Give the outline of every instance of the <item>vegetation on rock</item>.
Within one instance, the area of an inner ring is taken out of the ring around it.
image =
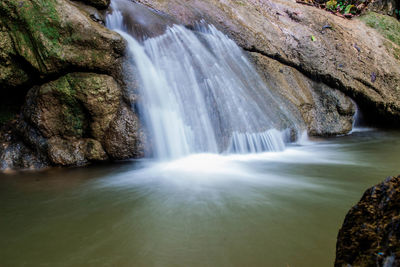
[[[396,59],[400,59],[400,22],[394,18],[373,12],[369,12],[359,18],[364,22],[370,27],[375,29],[387,39],[391,42],[384,43],[388,50],[392,52]]]
[[[355,15],[361,14],[367,10],[374,11],[378,11],[385,14],[400,18],[400,7],[395,1],[397,0],[385,0],[381,1],[373,0],[297,0],[298,3],[306,4],[315,6],[324,9],[333,13],[337,15],[346,17],[347,18],[351,18]]]
[[[42,167],[48,165],[82,165],[93,161],[137,156],[141,153],[137,147],[139,130],[137,120],[132,111],[120,113],[127,105],[122,97],[121,66],[125,43],[121,37],[90,18],[90,15],[76,4],[65,0],[5,0],[0,2],[0,103],[2,107],[0,115],[3,126],[0,132],[0,156],[2,169]],[[128,120],[135,134],[126,137],[120,132],[107,133],[111,120]],[[114,149],[109,156],[103,146],[114,148],[118,142],[130,143],[131,147],[126,149],[119,154]],[[109,0],[102,1],[90,1],[93,6],[101,2],[105,7],[109,5]],[[105,133],[113,137],[113,141],[105,140]],[[23,104],[22,114],[18,115]]]
[[[374,12],[370,12],[365,15],[359,18],[363,21],[370,27],[375,29],[388,39],[399,46],[400,46],[400,22],[391,17],[383,15]]]

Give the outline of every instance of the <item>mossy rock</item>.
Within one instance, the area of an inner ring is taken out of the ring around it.
[[[33,88],[28,92],[27,101],[22,110],[22,116],[20,120],[20,134],[26,142],[34,146],[38,146],[37,150],[48,155],[49,162],[56,165],[83,165],[95,161],[105,160],[109,158],[126,158],[127,156],[119,156],[122,152],[114,154],[114,150],[107,149],[114,141],[122,143],[121,138],[110,138],[110,127],[116,127],[112,122],[116,120],[124,122],[131,119],[130,113],[121,118],[122,94],[121,90],[115,79],[108,75],[92,73],[71,73],[38,87]],[[32,132],[36,132],[38,137],[32,141]],[[119,137],[126,133],[118,132]],[[129,138],[131,135],[126,134]]]
[[[36,80],[52,75],[69,72],[71,69],[91,71],[99,71],[117,76],[119,61],[124,51],[124,41],[119,35],[107,29],[103,26],[91,20],[85,12],[81,12],[78,8],[68,1],[64,0],[2,0],[0,4],[0,35],[1,39],[0,58],[0,70],[4,70],[0,76],[0,86],[7,87],[13,87],[23,84],[28,80]],[[17,69],[21,69],[19,85],[14,79],[8,80]]]
[[[119,87],[115,80],[110,76],[91,73],[71,73],[32,90],[28,95],[29,101],[25,106],[23,111],[25,118],[40,129],[42,135],[48,138],[55,136],[74,137],[79,138],[85,136],[92,136],[100,140],[112,119],[115,117],[120,103],[121,92]]]
[[[384,15],[373,12],[370,12],[365,15],[361,16],[360,19],[364,22],[370,27],[375,29],[380,33],[386,38],[399,46],[400,46],[400,22],[394,18],[389,16]]]
[[[396,59],[400,60],[400,21],[392,17],[385,15],[379,14],[374,12],[370,12],[360,18],[360,20],[364,22],[368,26],[374,29],[388,40],[383,43],[387,49]]]

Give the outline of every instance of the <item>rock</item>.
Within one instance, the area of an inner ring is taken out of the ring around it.
[[[397,59],[400,60],[400,22],[394,18],[389,16],[383,15],[373,12],[369,12],[360,17],[360,18],[366,25],[374,29],[379,33],[387,39],[383,44],[388,51]],[[374,73],[374,82],[376,79],[376,74],[373,72],[370,74]]]
[[[35,85],[40,85],[74,71],[103,73],[111,75],[119,81],[121,74],[121,63],[125,48],[125,41],[116,33],[93,21],[89,14],[68,0],[51,0],[47,1],[37,0],[6,0],[0,2],[0,107],[9,106],[8,110],[13,110],[16,115],[24,101],[25,95],[30,88]]]
[[[0,83],[1,93],[7,89],[6,87],[16,87],[27,82],[30,78],[27,70],[23,69],[20,64],[17,63],[16,54],[14,50],[14,45],[12,40],[8,31],[5,27],[1,27],[1,20],[0,22]]]
[[[400,9],[400,4],[398,0],[372,0],[371,3],[368,4],[368,10],[383,14],[385,15],[394,16],[396,17],[396,13],[395,11]]]
[[[101,9],[105,9],[109,7],[110,3],[110,0],[78,0],[86,4],[94,7],[101,10]]]
[[[11,127],[3,126],[0,130],[0,169],[4,171],[8,171],[16,169],[36,169],[43,168],[49,165],[49,163],[46,158],[42,157],[33,151],[23,142],[18,138],[18,134],[15,130],[15,127]]]
[[[75,2],[70,2],[72,3],[82,12],[87,16],[93,21],[102,25],[105,26],[106,18],[106,10],[100,10],[95,7],[88,5],[83,2],[73,1]]]
[[[134,1],[126,0],[114,1],[112,7],[117,9],[121,12],[124,19],[124,24],[125,30],[131,34],[134,38],[138,40],[142,40],[146,38],[158,36],[164,33],[167,27],[178,23],[174,19],[162,13],[156,11],[141,4],[134,3]]]
[[[103,161],[109,158],[106,153],[103,149],[101,144],[96,140],[92,139],[88,139],[68,140],[57,137],[53,137],[49,139],[49,146],[48,155],[50,160],[53,164],[65,166],[76,166],[85,165],[90,162],[97,161]]]
[[[36,151],[47,155],[51,163],[55,165],[83,165],[93,161],[112,159],[120,159],[141,155],[138,151],[139,138],[136,136],[139,128],[138,120],[122,101],[121,89],[118,84],[111,76],[92,73],[70,73],[56,80],[31,89],[27,96],[27,100],[22,110],[22,115],[19,121],[19,131],[24,141],[34,147]]]
[[[127,94],[122,76],[122,64],[125,51],[125,41],[116,33],[109,30],[102,25],[104,14],[96,9],[78,2],[71,2],[67,0],[5,0],[0,2],[0,107],[8,106],[4,112],[0,110],[1,127],[0,134],[0,170],[12,169],[41,168],[54,165],[71,166],[87,165],[91,162],[126,158],[141,155],[141,148],[138,118],[127,107]],[[109,4],[108,0],[92,1],[83,1],[98,8],[106,8]],[[131,91],[128,96],[134,101],[136,97]],[[124,130],[136,132],[124,134]],[[11,109],[16,114],[8,114]],[[111,122],[115,129],[110,129]],[[12,118],[18,118],[11,123]]]
[[[289,102],[285,107],[290,109],[292,113],[299,112],[307,126],[309,135],[319,136],[323,136],[345,134],[352,130],[353,116],[355,111],[355,107],[351,99],[338,90],[331,88],[323,83],[314,81],[302,74],[294,68],[283,64],[275,60],[258,53],[250,53],[252,60],[257,68],[258,72],[262,74],[265,82],[272,91],[279,95],[281,99],[285,99]]]
[[[144,156],[144,144],[143,146],[144,138],[143,133],[141,132],[137,117],[128,106],[122,106],[118,113],[117,117],[111,122],[110,126],[105,134],[103,141],[104,147],[109,155],[114,159],[139,158]]]
[[[388,178],[383,182],[368,189],[364,194],[359,202],[350,210],[346,216],[342,227],[339,232],[337,241],[335,266],[399,266],[400,262],[400,176]]]
[[[27,101],[23,108],[22,115],[22,119],[35,126],[46,139],[55,136],[80,137],[85,135],[89,135],[99,140],[103,138],[105,132],[111,121],[116,115],[120,104],[121,90],[118,84],[111,76],[91,73],[70,73],[56,80],[34,88],[27,94]]]
[[[119,35],[94,22],[90,17],[67,0],[51,0],[47,1],[37,0],[5,0],[0,2],[0,39],[2,43],[0,50],[0,89],[5,90],[30,84],[37,84],[49,77],[60,76],[67,73],[72,69],[106,73],[118,78],[120,71],[120,61],[124,52],[125,42]]]
[[[347,20],[320,9],[311,6],[301,5],[289,0],[263,1],[251,0],[247,1],[219,0],[190,1],[180,0],[138,0],[140,2],[170,15],[182,23],[192,27],[196,21],[203,19],[214,24],[233,39],[245,50],[258,53],[276,60],[286,65],[293,67],[311,79],[321,82],[334,89],[338,89],[355,100],[368,119],[377,124],[400,126],[400,68],[399,59],[395,58],[392,50],[400,49],[397,44],[381,35],[358,19]],[[371,82],[371,72],[376,74],[375,82]],[[332,29],[320,30],[325,25],[331,25]],[[360,52],[353,47],[356,42]],[[310,37],[314,36],[315,41]]]

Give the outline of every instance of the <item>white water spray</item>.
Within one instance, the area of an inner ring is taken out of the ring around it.
[[[289,114],[283,104],[273,96],[238,46],[231,40],[211,25],[198,26],[197,31],[191,31],[182,26],[176,25],[166,28],[164,33],[156,37],[148,38],[140,43],[128,33],[125,26],[124,17],[119,9],[120,3],[126,4],[126,0],[114,0],[112,3],[113,13],[107,17],[107,26],[121,34],[127,40],[129,53],[132,57],[132,64],[135,64],[140,82],[140,100],[139,107],[142,118],[150,134],[155,156],[159,158],[175,158],[194,153],[208,152],[215,153],[223,152],[234,153],[252,153],[264,151],[280,151],[284,149],[284,141],[287,129],[298,130],[293,115]]]

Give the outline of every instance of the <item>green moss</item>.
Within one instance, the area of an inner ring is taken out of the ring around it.
[[[78,106],[66,106],[62,115],[62,121],[64,124],[69,126],[66,131],[65,135],[74,136],[82,136],[84,132],[85,124],[85,117],[82,110],[79,107],[79,103]]]
[[[370,27],[375,29],[381,34],[389,41],[383,42],[389,52],[393,54],[396,59],[400,60],[400,22],[394,18],[389,16],[382,15],[374,12],[371,12],[359,18],[364,22]]]
[[[384,43],[384,44],[388,50],[392,52],[392,53],[396,59],[400,60],[400,48],[393,45],[393,43],[387,41],[387,42]]]
[[[34,0],[36,1],[23,2],[23,7],[18,10],[20,10],[20,14],[26,23],[29,29],[36,35],[43,34],[47,39],[51,41],[53,45],[57,46],[60,38],[59,29],[56,28],[56,25],[59,25],[59,17],[56,8],[55,9],[56,4],[55,0]],[[15,2],[21,3],[21,1],[17,1]]]
[[[394,18],[389,16],[382,15],[374,12],[371,12],[359,18],[364,22],[370,27],[375,29],[380,33],[386,38],[399,46],[400,46],[400,22]]]
[[[16,51],[35,67],[42,72],[46,72],[48,68],[47,64],[51,64],[47,59],[62,54],[62,48],[60,44],[60,28],[61,23],[56,6],[56,0],[3,0],[0,6],[0,21],[9,28],[9,33],[13,40]]]
[[[246,6],[245,2],[241,0],[236,0],[235,3],[240,6]]]
[[[67,136],[75,136],[79,137],[83,135],[85,130],[85,125],[86,120],[85,113],[82,106],[77,97],[77,82],[71,74],[69,74],[57,80],[52,82],[47,86],[43,86],[41,89],[41,94],[53,94],[61,105],[61,113],[59,113],[59,117],[58,121],[62,124],[59,128],[61,129],[65,129],[63,134]]]
[[[80,104],[76,96],[76,81],[68,75],[68,76],[59,79],[56,85],[56,88],[59,100],[65,105],[63,111],[62,116],[62,120],[64,124],[70,126],[66,134],[69,135],[74,135],[81,136],[84,131],[84,126],[85,116]]]

